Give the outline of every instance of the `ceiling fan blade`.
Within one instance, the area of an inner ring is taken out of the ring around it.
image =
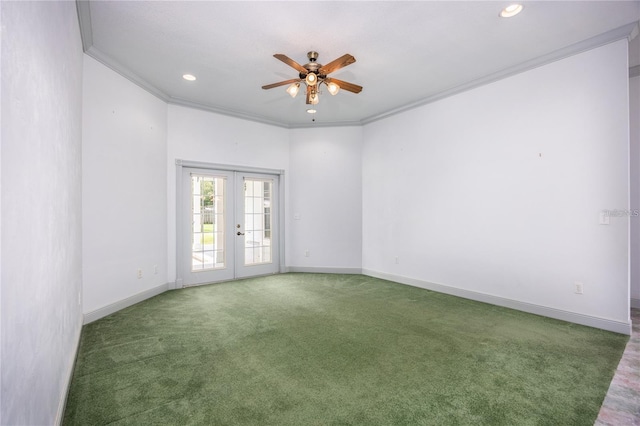
[[[281,86],[295,83],[301,81],[301,79],[291,79],[289,80],[288,80],[263,86],[262,85],[262,89],[266,89],[265,90]]]
[[[298,63],[287,56],[283,54],[274,54],[273,56],[288,65],[292,67],[301,73],[305,75],[308,73],[308,70]]]
[[[352,92],[353,93],[359,93],[362,91],[363,87],[355,84],[340,80],[333,78],[328,78],[324,80],[328,83],[332,82],[338,85],[341,89]]]
[[[349,65],[357,61],[351,54],[346,54],[336,59],[323,66],[318,70],[319,74],[326,75],[341,68]]]

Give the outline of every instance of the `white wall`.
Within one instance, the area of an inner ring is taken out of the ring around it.
[[[88,313],[166,284],[167,280],[166,187],[167,178],[166,165],[167,107],[165,103],[85,54],[84,58],[83,135],[82,155],[83,167],[82,181],[83,211],[83,254],[84,312]],[[138,268],[142,270],[142,278],[137,277]],[[157,274],[153,269],[157,264]]]
[[[82,324],[81,299],[81,157],[82,51],[75,2],[1,2],[2,26],[2,172],[1,309],[1,425],[51,425],[60,420]]]
[[[420,283],[433,283],[577,314],[611,321],[623,327],[629,323],[628,255],[629,218],[611,218],[611,225],[599,225],[599,212],[604,209],[628,209],[629,168],[627,40],[622,40],[365,126],[363,156],[363,268],[367,272],[410,278]],[[575,281],[584,283],[584,295],[573,294]]]
[[[290,175],[291,207],[288,223],[288,232],[291,236],[289,266],[294,270],[313,270],[313,268],[326,268],[348,272],[359,272],[362,264],[362,127],[341,127],[339,128],[315,128],[291,130],[291,171]]]
[[[631,207],[633,211],[640,211],[640,99],[640,75],[630,79],[630,134],[631,188]],[[630,247],[631,269],[631,283],[630,287],[631,301],[633,307],[640,308],[640,217],[633,215],[631,218],[631,242]],[[636,46],[640,45],[640,37],[636,37],[635,42]]]
[[[167,171],[167,203],[165,207],[168,213],[168,280],[175,283],[176,273],[176,159],[209,163],[285,170],[285,186],[288,188],[289,151],[288,129],[268,125],[204,111],[169,104],[168,111],[168,142],[166,167]],[[285,188],[285,217],[289,199],[288,190]]]

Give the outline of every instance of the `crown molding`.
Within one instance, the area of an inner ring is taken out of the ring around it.
[[[536,58],[469,82],[435,94],[419,101],[396,108],[380,114],[368,117],[362,120],[362,124],[367,124],[413,109],[423,106],[448,97],[516,75],[566,58],[610,43],[624,39],[629,39],[638,27],[638,23],[634,22],[591,38],[585,40]]]
[[[288,124],[261,116],[215,106],[202,104],[175,97],[169,97],[167,102],[173,105],[183,106],[229,116],[236,118],[242,119],[285,128],[291,128]]]
[[[631,40],[638,35],[639,23],[634,22],[556,51],[489,75],[435,94],[421,100],[365,118],[359,121],[335,122],[288,123],[275,120],[263,116],[227,109],[222,107],[202,104],[170,96],[148,82],[111,57],[96,49],[93,45],[90,5],[90,0],[76,0],[76,4],[83,48],[85,53],[153,95],[169,104],[178,105],[206,111],[283,128],[302,128],[335,127],[362,126],[413,109],[423,106],[460,93],[557,61],[625,38]],[[630,77],[640,76],[640,68],[636,66],[629,69]]]
[[[288,129],[325,127],[335,127],[362,126],[361,121],[327,122],[293,123],[285,123],[258,115],[232,110],[220,107],[193,102],[185,99],[174,97],[170,97],[167,101],[169,104],[187,107],[206,111],[241,119],[260,123]]]
[[[150,84],[145,80],[111,57],[92,46],[84,52],[86,54],[114,71],[151,94],[168,103],[169,103],[171,98],[158,88]]]
[[[262,116],[229,109],[217,106],[199,103],[176,97],[170,96],[165,93],[128,69],[110,56],[91,46],[84,53],[106,66],[151,94],[157,97],[168,104],[187,107],[227,116],[244,120],[256,122],[283,128],[303,128],[328,127],[361,126],[361,121],[343,122],[333,122],[321,123],[315,122],[308,124],[304,123],[298,124],[290,124],[275,120]]]
[[[76,5],[83,48],[84,53],[91,57],[155,96],[166,102],[169,102],[169,96],[157,88],[146,81],[110,56],[97,49],[93,45],[92,28],[90,8],[90,1],[86,0],[76,0]]]
[[[85,52],[93,45],[92,30],[90,9],[89,0],[76,0],[76,6],[78,17],[81,36],[82,45]]]

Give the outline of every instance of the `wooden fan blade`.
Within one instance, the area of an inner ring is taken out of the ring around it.
[[[308,70],[298,63],[283,54],[274,54],[273,56],[288,65],[292,67],[301,73],[305,75],[308,73]]]
[[[351,54],[346,54],[336,59],[323,66],[318,70],[319,74],[326,75],[336,70],[349,65],[357,61]]]
[[[289,80],[288,80],[263,86],[262,85],[262,89],[266,89],[265,90],[281,86],[295,83],[301,81],[301,79],[291,79]]]
[[[362,91],[363,87],[355,84],[333,78],[328,78],[324,80],[328,83],[332,82],[338,85],[341,89],[352,92],[353,93],[359,93]]]

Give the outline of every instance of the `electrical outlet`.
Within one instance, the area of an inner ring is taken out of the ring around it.
[[[583,294],[583,283],[579,282],[574,282],[574,286],[575,290],[574,290],[576,294]]]
[[[396,256],[395,259],[395,264],[399,264],[399,257]]]
[[[305,250],[305,257],[310,257],[310,252],[309,250]]]
[[[137,278],[140,279],[143,277],[142,269],[138,269],[137,272]]]

